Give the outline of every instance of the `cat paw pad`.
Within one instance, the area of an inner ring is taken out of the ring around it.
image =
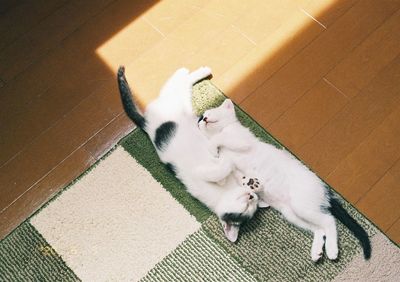
[[[242,180],[242,184],[244,187],[248,187],[253,190],[257,191],[261,189],[261,186],[259,181],[258,178],[251,178],[244,176],[243,176]]]

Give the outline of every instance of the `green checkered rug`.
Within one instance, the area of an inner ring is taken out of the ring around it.
[[[134,130],[100,161],[76,180],[0,242],[0,281],[178,281],[387,281],[399,281],[400,273],[400,249],[348,203],[342,200],[345,207],[367,231],[371,238],[373,248],[372,257],[368,262],[364,261],[358,242],[342,225],[338,223],[340,258],[334,262],[324,259],[316,264],[310,260],[312,235],[288,224],[276,211],[269,209],[259,211],[253,219],[243,227],[239,240],[234,245],[226,240],[216,217],[200,203],[185,192],[183,185],[161,164],[150,142],[142,131]],[[221,102],[225,98],[208,80],[194,86],[195,104],[200,112]],[[238,108],[241,121],[265,141],[280,146],[273,138]]]

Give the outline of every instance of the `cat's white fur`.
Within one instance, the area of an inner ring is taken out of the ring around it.
[[[219,107],[206,111],[198,124],[200,129],[211,140],[210,151],[217,155],[218,147],[220,157],[232,159],[236,166],[247,176],[252,175],[258,177],[263,189],[258,193],[260,198],[269,205],[282,213],[287,220],[296,225],[307,230],[311,230],[315,234],[311,250],[311,257],[313,261],[319,260],[322,255],[324,243],[328,258],[333,260],[337,258],[338,254],[337,233],[335,219],[331,214],[322,211],[322,207],[329,207],[326,188],[323,182],[311,171],[287,151],[263,142],[256,138],[250,130],[242,125],[236,117],[233,103],[228,99]]]
[[[200,131],[197,125],[197,118],[193,112],[191,98],[193,84],[211,75],[211,71],[207,66],[190,73],[185,67],[177,70],[164,85],[158,98],[151,102],[147,107],[144,113],[145,124],[143,128],[152,141],[162,162],[166,164],[172,164],[175,170],[176,175],[185,185],[189,193],[200,201],[217,214],[223,226],[226,237],[233,242],[237,240],[239,229],[239,224],[227,221],[224,217],[228,214],[241,214],[249,218],[253,216],[257,208],[258,196],[249,188],[240,186],[231,174],[233,167],[232,162],[224,158],[215,158],[209,151],[209,141]],[[124,74],[123,69],[120,69],[118,76],[122,100],[128,99],[128,102],[123,102],[125,109],[129,115],[128,111],[138,111],[133,102],[129,101],[130,93]],[[156,141],[156,132],[165,122],[173,122],[176,126],[173,133],[168,135],[167,142],[163,148],[157,148]],[[138,125],[137,116],[131,114],[130,116]],[[220,181],[226,179],[222,185],[216,184]]]

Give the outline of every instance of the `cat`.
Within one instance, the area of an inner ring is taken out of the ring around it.
[[[161,161],[174,172],[176,176],[186,187],[188,192],[203,203],[217,215],[222,225],[226,238],[233,242],[237,240],[241,224],[253,217],[257,207],[258,196],[250,188],[239,185],[231,173],[234,168],[232,162],[226,159],[214,157],[208,150],[208,140],[200,131],[197,125],[198,117],[193,113],[191,98],[193,84],[211,75],[211,70],[207,67],[202,67],[191,73],[185,68],[178,69],[168,80],[161,89],[159,96],[146,107],[144,114],[140,112],[133,99],[130,88],[126,79],[124,67],[119,67],[117,77],[121,99],[125,112],[132,121],[147,134],[152,142]]]
[[[214,155],[232,159],[238,169],[242,171],[244,175],[257,175],[258,182],[243,177],[242,184],[253,188],[265,205],[269,205],[280,212],[288,221],[297,226],[313,232],[314,236],[311,251],[311,259],[316,262],[322,257],[324,244],[328,259],[335,260],[338,256],[338,242],[335,218],[344,224],[355,236],[359,241],[363,249],[365,259],[369,259],[371,255],[371,248],[370,241],[366,232],[347,212],[319,178],[303,164],[284,149],[279,149],[272,145],[261,141],[247,128],[241,124],[236,115],[234,105],[230,99],[226,99],[219,107],[205,111],[198,121],[198,126],[205,136],[209,138],[210,152]]]

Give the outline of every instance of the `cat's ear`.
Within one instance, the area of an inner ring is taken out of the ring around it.
[[[229,241],[234,242],[238,239],[239,230],[239,226],[237,225],[228,224],[227,222],[223,221],[222,223],[224,231],[226,237]]]
[[[223,103],[224,108],[228,109],[232,109],[234,108],[234,104],[233,104],[232,100],[228,99],[225,99],[225,101]]]

